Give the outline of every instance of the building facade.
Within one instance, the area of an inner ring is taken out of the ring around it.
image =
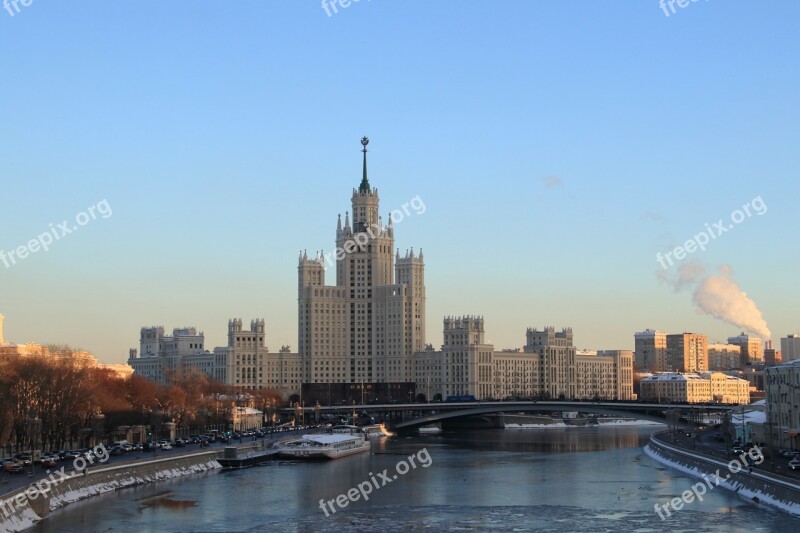
[[[142,328],[140,334],[140,351],[131,350],[131,356],[128,362],[136,374],[158,383],[168,383],[194,372],[206,374],[211,378],[222,383],[246,389],[271,388],[286,396],[299,391],[303,376],[301,361],[298,353],[291,353],[289,348],[284,345],[278,353],[271,353],[267,347],[265,321],[261,319],[251,320],[250,330],[245,330],[241,319],[231,319],[228,323],[228,346],[214,348],[213,353],[205,348],[204,334],[193,327],[174,329],[171,336],[164,336],[164,328],[160,326]]]
[[[651,329],[648,329],[644,331],[635,333],[635,361],[634,365],[637,370],[641,371],[660,372],[668,370],[667,357],[667,333]]]
[[[417,372],[417,391],[427,392],[427,398],[467,395],[473,395],[478,399],[495,400],[525,398],[544,399],[610,399],[633,400],[633,352],[628,350],[613,350],[578,353],[573,343],[572,328],[564,328],[560,332],[549,326],[541,330],[530,328],[526,331],[526,344],[522,349],[496,351],[493,345],[485,341],[484,319],[480,316],[446,317],[443,323],[444,343],[440,353],[429,349],[414,355]]]
[[[749,404],[749,383],[745,380],[715,372],[687,373],[673,373],[667,372],[654,374],[642,379],[639,384],[639,397],[641,401],[661,403],[704,403]]]
[[[708,371],[708,340],[705,335],[694,333],[667,334],[667,358],[668,370],[681,373],[688,373],[704,371]]]
[[[708,370],[717,371],[721,371],[736,370],[741,368],[741,347],[737,345],[716,343],[708,345]]]
[[[762,341],[758,336],[746,335],[743,331],[740,335],[728,338],[728,343],[740,346],[741,352],[740,368],[764,363],[764,358],[762,348]]]
[[[765,382],[767,423],[771,446],[775,449],[784,448],[795,450],[800,449],[800,358],[772,367],[765,368]]]
[[[770,340],[765,343],[764,354],[764,364],[767,366],[775,366],[780,365],[783,361],[783,356],[781,351],[773,348],[772,341]]]
[[[781,338],[781,353],[785,362],[800,359],[800,333],[796,334],[790,334],[783,338]]]

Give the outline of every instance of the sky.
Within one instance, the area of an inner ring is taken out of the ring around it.
[[[350,196],[361,180],[361,136],[369,136],[369,182],[379,190],[382,218],[417,196],[426,206],[395,225],[395,246],[425,250],[428,342],[440,347],[444,315],[483,315],[488,339],[497,349],[523,346],[526,327],[572,327],[578,348],[633,349],[633,333],[648,328],[706,333],[713,343],[745,330],[775,339],[800,329],[797,289],[800,145],[799,2],[713,0],[661,7],[658,2],[363,0],[328,10],[314,0],[132,2],[134,1],[34,2],[0,10],[0,246],[0,302],[6,341],[68,344],[92,351],[104,362],[124,362],[143,326],[196,327],[206,333],[206,347],[225,346],[229,318],[265,318],[269,348],[297,347],[297,261],[299,251],[333,250],[337,217],[350,209]]]

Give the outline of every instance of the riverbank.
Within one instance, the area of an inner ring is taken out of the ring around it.
[[[69,504],[98,495],[129,487],[190,475],[203,473],[221,468],[216,459],[220,450],[211,450],[160,459],[140,461],[116,466],[91,466],[83,473],[72,473],[62,476],[57,476],[47,491],[36,491],[29,487],[21,488],[3,496],[4,504],[0,513],[0,531],[17,532],[26,530],[41,520],[48,518],[51,513]],[[52,515],[51,520],[57,517]]]
[[[783,478],[774,474],[763,472],[754,467],[751,472],[746,469],[732,468],[730,464],[665,442],[659,438],[658,434],[654,434],[649,442],[644,448],[644,452],[653,459],[665,465],[695,477],[714,480],[714,486],[718,485],[737,494],[743,498],[779,509],[795,516],[800,516],[800,486],[792,480]]]

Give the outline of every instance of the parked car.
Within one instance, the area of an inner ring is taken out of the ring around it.
[[[123,451],[123,452],[128,453],[133,452],[135,448],[133,445],[129,444],[123,444],[121,447]]]
[[[144,450],[144,446],[143,443],[139,442],[135,442],[133,446],[134,447],[134,451],[142,451]]]
[[[171,450],[172,448],[172,446],[169,442],[162,444],[161,447],[162,450]]]
[[[124,450],[122,446],[113,446],[109,452],[110,456],[118,456],[123,454]]]
[[[10,460],[2,467],[6,472],[13,473],[21,473],[23,470],[23,465],[18,461],[14,460]]]
[[[796,459],[792,459],[789,463],[789,467],[793,470],[796,470],[800,469],[800,459],[794,458]]]

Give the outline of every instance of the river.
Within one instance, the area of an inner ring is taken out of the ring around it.
[[[436,531],[632,531],[800,531],[800,519],[745,500],[719,487],[709,491],[701,502],[695,501],[661,521],[653,506],[679,496],[698,481],[655,462],[642,452],[652,428],[632,427],[497,430],[387,438],[373,442],[372,453],[321,463],[276,461],[246,470],[219,472],[120,491],[68,506],[37,525],[33,532],[200,532],[249,531],[253,532]],[[334,499],[360,484],[370,500],[359,499],[340,509]],[[320,500],[334,501],[326,506],[327,515],[320,507]],[[415,469],[408,463],[413,454]]]

